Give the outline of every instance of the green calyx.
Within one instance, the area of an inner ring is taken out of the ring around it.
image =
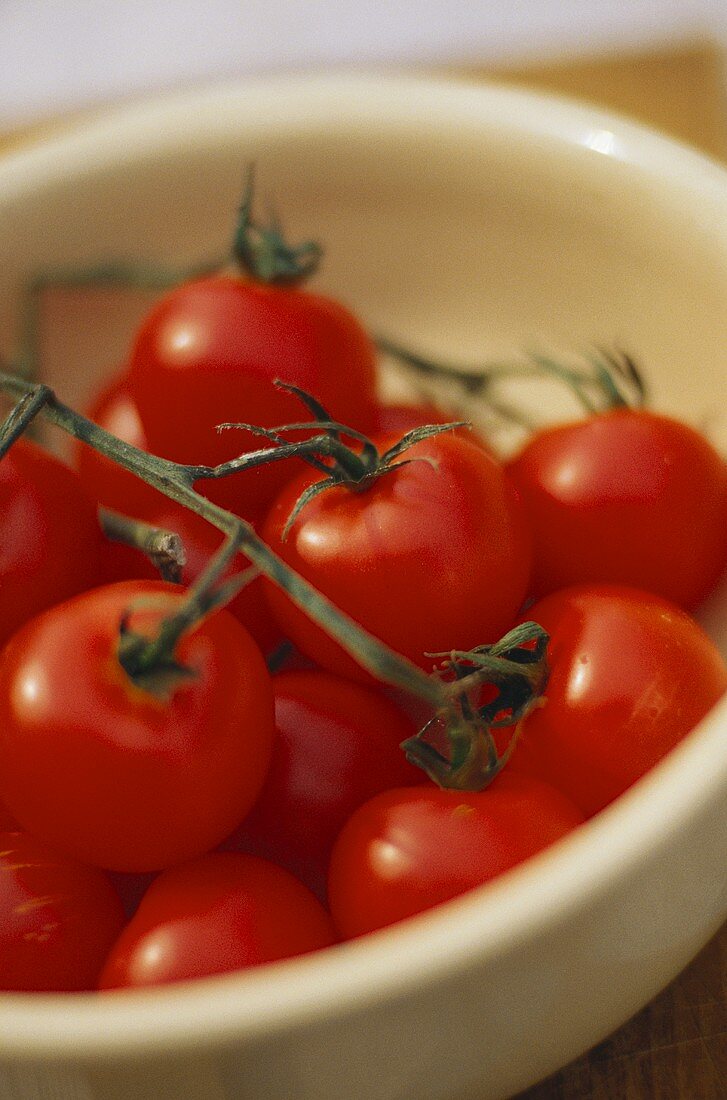
[[[549,669],[547,658],[548,635],[536,622],[527,622],[515,628],[495,644],[478,647],[472,650],[430,655],[445,658],[438,673],[451,687],[450,706],[432,719],[413,737],[401,744],[410,762],[422,768],[440,787],[463,790],[482,790],[498,775],[514,751],[520,724],[534,708],[540,704],[548,683]],[[505,751],[499,753],[492,731],[512,726],[513,732]],[[479,700],[486,685],[495,690],[494,696],[484,703]]]
[[[308,487],[297,500],[282,532],[284,541],[301,510],[317,495],[335,486],[345,486],[355,491],[363,491],[377,479],[416,459],[400,457],[412,446],[440,433],[470,426],[465,421],[421,426],[407,432],[391,447],[381,453],[370,438],[355,430],[331,419],[326,409],[310,394],[296,386],[276,381],[276,387],[299,397],[314,419],[283,425],[270,429],[247,423],[225,423],[218,426],[218,430],[238,429],[245,430],[271,441],[274,445],[244,456],[244,466],[256,466],[291,457],[301,458],[324,476]],[[300,431],[313,432],[308,438],[294,442],[288,440],[285,434]],[[342,437],[350,439],[358,448],[346,443]],[[423,456],[419,460],[430,461]]]
[[[153,598],[143,600],[134,608],[128,608],[121,619],[117,644],[117,656],[122,667],[136,686],[166,701],[182,683],[196,676],[195,670],[181,663],[177,657],[177,647],[183,637],[217,609],[226,605],[248,584],[258,576],[258,568],[251,566],[239,573],[229,576],[223,575],[240,549],[241,535],[229,536],[193,584],[186,590],[172,614],[162,617],[156,630],[152,635],[144,635],[130,629],[129,623],[133,610],[155,605]]]
[[[182,683],[194,677],[194,671],[177,660],[175,654],[178,633],[169,630],[172,618],[164,619],[156,636],[150,637],[131,630],[129,626],[130,613],[127,612],[121,619],[117,644],[117,657],[122,668],[137,687],[162,700],[168,700]]]
[[[260,223],[253,217],[254,169],[250,166],[233,242],[232,254],[234,259],[253,280],[267,284],[295,286],[314,274],[318,268],[322,255],[322,247],[316,241],[307,241],[295,246],[289,245],[285,239],[280,221],[275,212],[270,212],[267,224]]]

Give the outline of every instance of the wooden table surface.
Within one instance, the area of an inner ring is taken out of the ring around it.
[[[520,1095],[519,1100],[725,1100],[727,1096],[727,925],[684,973],[638,1015],[606,1041],[546,1081]],[[474,80],[493,77],[518,85],[563,93],[617,110],[653,125],[708,152],[711,156],[727,161],[727,61],[710,42],[696,42],[656,52],[545,64],[521,69],[457,69],[457,75]],[[0,137],[0,153],[74,125],[75,119],[63,118]]]

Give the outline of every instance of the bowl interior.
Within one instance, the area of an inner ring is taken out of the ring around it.
[[[542,348],[574,354],[594,345],[622,345],[642,363],[655,405],[705,427],[720,446],[727,447],[727,416],[720,395],[724,380],[724,304],[727,291],[727,184],[724,173],[701,157],[609,115],[510,91],[377,76],[332,77],[264,82],[167,99],[110,116],[63,140],[8,158],[0,167],[3,261],[0,271],[0,348],[9,353],[17,336],[22,286],[38,270],[92,265],[112,258],[186,265],[225,255],[247,164],[256,163],[259,196],[273,199],[293,237],[320,237],[327,251],[317,285],[351,304],[370,328],[434,356],[465,365]],[[247,1004],[224,1007],[253,1030],[262,1020],[309,1009],[306,982],[318,981],[320,1012],[329,1011],[347,982],[358,982],[358,995],[375,998],[397,971],[399,980],[424,984],[466,944],[495,953],[517,929],[533,931],[568,897],[570,905],[604,887],[619,868],[641,858],[667,829],[659,809],[659,784],[677,786],[668,768],[572,845],[547,854],[552,893],[544,895],[542,861],[535,861],[489,893],[381,939],[382,947],[355,945],[345,957],[343,977],[323,958],[281,968],[272,984],[252,975],[219,984],[222,990],[246,981]],[[123,361],[134,324],[149,302],[149,294],[58,290],[44,300],[42,339],[46,378],[69,403],[80,403],[97,383]],[[705,726],[705,740],[684,754],[679,809],[687,819],[727,770],[717,756],[716,722],[725,729],[725,709]],[[713,632],[726,640],[724,592],[705,614]],[[79,1034],[101,1041],[89,1008],[72,1009]],[[224,1030],[224,1014],[191,990],[186,995]],[[120,1003],[107,1011],[126,1015],[126,1035],[137,1010]],[[434,934],[443,953],[435,964],[426,945]],[[189,1032],[199,1016],[179,1014]],[[709,783],[703,768],[712,759]]]

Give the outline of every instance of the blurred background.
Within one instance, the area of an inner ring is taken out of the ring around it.
[[[578,95],[636,115],[722,156],[727,149],[724,95],[727,48],[727,0],[460,0],[176,0],[0,0],[0,134],[5,147],[52,122],[111,103],[249,74],[348,66],[380,66],[454,70],[466,76],[489,76]]]

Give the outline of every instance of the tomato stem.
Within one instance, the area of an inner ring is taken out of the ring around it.
[[[549,677],[547,654],[548,635],[537,623],[530,621],[516,627],[495,644],[438,656],[447,656],[440,673],[449,680],[450,696],[449,710],[436,716],[413,737],[402,743],[406,756],[441,786],[477,791],[488,785],[502,769],[512,753],[520,725],[534,707],[540,705]],[[503,727],[514,727],[506,750],[499,752],[491,730]],[[495,696],[484,704],[478,698],[484,685],[497,688]]]
[[[111,541],[117,542],[139,551],[145,555],[159,572],[162,578],[176,584],[181,583],[182,570],[187,558],[179,534],[147,524],[140,520],[100,506],[98,510],[99,521],[105,536]]]
[[[216,471],[247,468],[293,457],[302,458],[323,474],[321,480],[308,486],[297,500],[281,533],[284,541],[296,518],[304,506],[320,493],[334,486],[345,486],[356,491],[364,490],[377,479],[413,459],[400,460],[400,456],[417,443],[440,433],[471,426],[464,421],[419,426],[407,432],[391,447],[381,453],[371,439],[359,432],[331,419],[325,408],[312,396],[298,387],[275,381],[278,387],[298,396],[316,419],[286,424],[270,429],[246,423],[225,423],[218,426],[218,430],[242,429],[269,439],[274,446],[244,455]],[[285,437],[286,432],[314,431],[314,436],[290,443]],[[343,435],[360,444],[360,450],[355,450],[342,440]],[[199,476],[204,478],[203,468],[199,468]]]
[[[0,456],[39,414],[182,505],[195,512],[225,534],[225,540],[175,612],[163,620],[154,638],[134,633],[129,627],[132,607],[120,625],[119,660],[138,685],[163,696],[193,672],[176,662],[176,648],[181,637],[205,616],[228,601],[259,572],[264,574],[375,678],[418,698],[430,707],[434,716],[421,732],[402,745],[408,756],[441,785],[463,789],[481,789],[501,770],[507,754],[498,755],[491,731],[499,725],[518,723],[536,703],[547,682],[546,635],[536,623],[526,623],[495,644],[446,654],[439,674],[431,676],[375,638],[283,562],[246,522],[199,494],[192,485],[201,478],[223,476],[256,464],[263,453],[278,461],[287,443],[215,467],[187,466],[149,454],[119,439],[58,400],[49,387],[0,371],[0,388],[18,402],[0,429]],[[410,432],[381,456],[376,452],[379,473],[395,468],[401,454],[421,437],[459,425],[437,425]],[[329,420],[311,425],[326,428],[316,442],[318,454],[333,455],[340,442],[339,435],[350,430]],[[221,581],[234,558],[241,553],[253,564],[249,570]],[[484,683],[497,688],[496,700],[482,706],[477,697]],[[441,751],[432,734],[441,731]]]
[[[318,268],[322,255],[322,247],[316,241],[306,241],[296,246],[289,245],[285,239],[279,218],[274,211],[269,212],[267,224],[262,224],[255,220],[253,214],[254,186],[254,165],[248,168],[246,183],[233,244],[233,257],[247,275],[259,282],[278,285],[295,285],[310,277]]]
[[[368,633],[283,562],[256,533],[250,524],[210,501],[194,490],[193,483],[200,478],[224,476],[247,465],[243,458],[218,467],[188,466],[149,454],[119,439],[58,400],[50,388],[5,372],[0,372],[0,388],[19,402],[3,426],[10,425],[16,439],[19,419],[26,428],[35,415],[41,413],[62,430],[90,446],[177,502],[201,516],[235,542],[235,552],[242,552],[256,568],[284,590],[291,599],[350,653],[360,665],[377,678],[419,698],[437,710],[447,704],[447,692],[441,684]],[[217,553],[218,563],[227,564],[229,541]],[[4,446],[4,437],[0,430],[0,455]],[[211,563],[208,579],[218,568]]]
[[[645,403],[646,393],[643,377],[635,361],[626,351],[601,348],[584,356],[585,362],[573,367],[538,352],[531,352],[528,363],[496,362],[466,368],[443,363],[410,350],[384,336],[375,340],[380,350],[420,376],[453,384],[470,397],[479,397],[502,418],[529,429],[533,427],[520,409],[497,395],[498,384],[511,379],[534,380],[547,376],[566,385],[589,415],[620,407],[640,407]]]

